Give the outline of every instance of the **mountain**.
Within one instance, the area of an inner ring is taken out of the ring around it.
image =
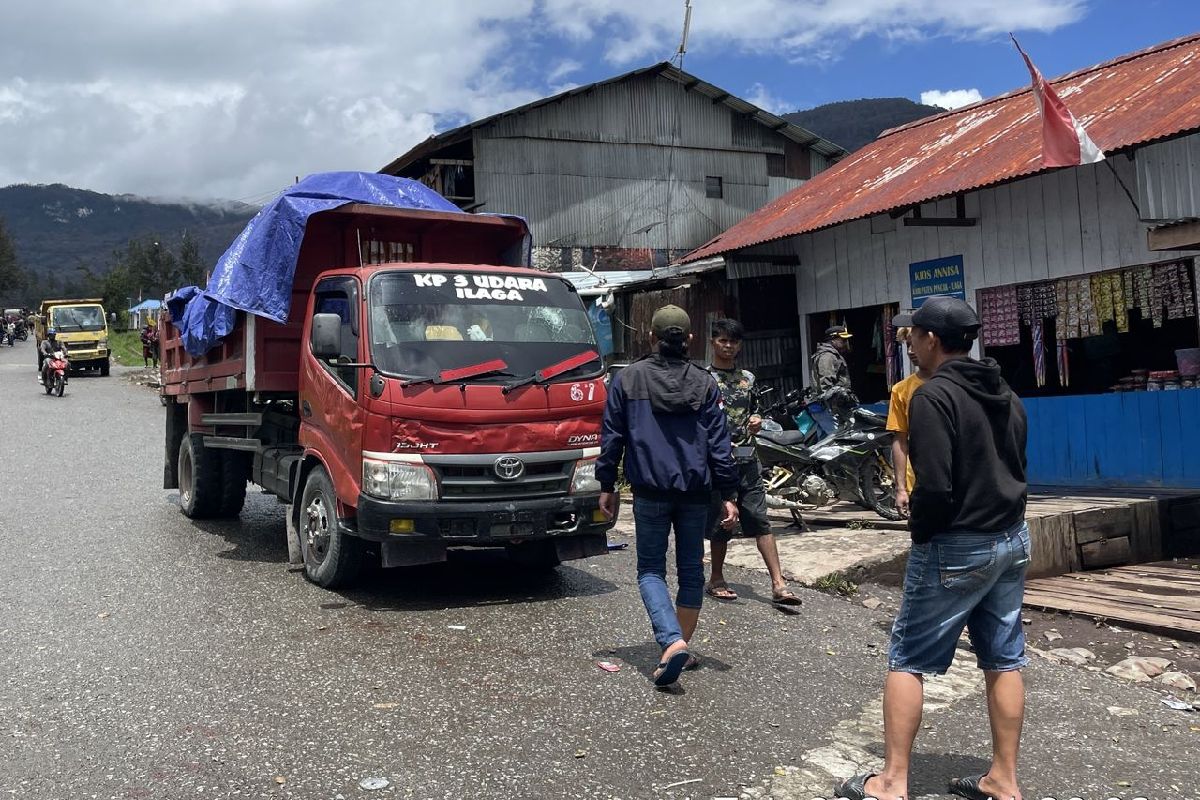
[[[906,98],[879,98],[835,102],[788,114],[783,114],[783,118],[841,146],[852,152],[872,141],[885,130],[933,115],[946,112],[943,108],[916,103]]]
[[[18,263],[37,278],[51,276],[68,285],[76,279],[79,267],[100,275],[112,264],[114,251],[124,252],[130,239],[154,239],[176,253],[185,230],[198,243],[201,261],[212,266],[258,209],[241,203],[214,203],[164,202],[127,195],[108,195],[58,184],[46,185],[16,185],[0,188],[0,214],[15,250]]]

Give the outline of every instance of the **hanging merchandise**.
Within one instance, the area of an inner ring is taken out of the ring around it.
[[[1058,312],[1057,283],[1050,281],[1033,284],[1031,300],[1031,308],[1033,317],[1039,319],[1057,318]]]
[[[1036,386],[1040,388],[1044,386],[1046,382],[1045,347],[1044,332],[1044,321],[1040,318],[1034,320],[1031,326],[1032,335],[1035,378]]]
[[[1134,293],[1136,298],[1135,303],[1143,320],[1152,319],[1152,310],[1154,306],[1154,280],[1152,266],[1143,266],[1132,269],[1133,275]]]
[[[884,335],[883,339],[886,382],[889,389],[899,380],[899,372],[896,357],[898,350],[895,333],[896,329],[889,323],[894,317],[891,305],[883,305],[883,327]]]
[[[1161,299],[1165,307],[1166,319],[1172,320],[1195,316],[1194,297],[1191,283],[1186,266],[1178,261],[1154,266],[1156,284],[1162,295]]]
[[[1165,318],[1165,308],[1168,291],[1167,285],[1168,273],[1160,264],[1151,268],[1152,272],[1151,284],[1152,288],[1151,295],[1151,317],[1154,328],[1161,328]]]
[[[1090,280],[1092,303],[1095,316],[1095,328],[1093,333],[1097,335],[1102,334],[1104,321],[1115,321],[1113,305],[1113,296],[1111,282],[1107,273],[1101,273],[1092,276]]]
[[[1006,346],[1020,344],[1020,318],[1016,287],[1007,286],[982,290],[980,294],[982,317],[983,346]]]
[[[1032,306],[1033,286],[1029,284],[1024,284],[1017,287],[1017,303],[1020,321],[1026,324],[1031,324],[1034,318]]]
[[[1064,280],[1059,280],[1052,282],[1055,288],[1057,312],[1056,326],[1057,334],[1060,339],[1065,339],[1067,330],[1069,317],[1068,302],[1068,283]]]
[[[883,327],[885,323],[878,317],[872,327],[872,347],[874,351],[875,361],[878,362],[883,360],[884,352],[884,347],[883,343],[884,333]]]
[[[1116,325],[1118,332],[1129,332],[1129,322],[1125,287],[1126,285],[1125,279],[1126,271],[1120,271],[1107,274],[1111,285],[1112,303]]]
[[[1070,385],[1070,376],[1068,346],[1065,339],[1059,338],[1056,343],[1056,352],[1060,386],[1067,387]]]

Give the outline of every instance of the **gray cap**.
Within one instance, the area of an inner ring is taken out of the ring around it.
[[[654,313],[651,323],[651,329],[653,333],[659,340],[668,341],[679,341],[685,338],[691,331],[690,319],[685,310],[675,305],[667,305],[660,308]]]
[[[946,296],[933,296],[926,299],[922,305],[912,313],[895,315],[891,324],[896,327],[918,327],[940,335],[951,334],[960,334],[969,339],[975,337],[981,325],[980,321],[975,311],[964,301],[958,298]]]

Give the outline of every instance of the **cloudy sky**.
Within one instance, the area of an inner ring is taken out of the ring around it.
[[[143,0],[4,0],[0,5],[0,184],[58,182],[103,192],[264,202],[299,175],[334,169],[376,170],[431,133],[550,94],[669,58],[678,44],[684,0],[191,0],[179,3]],[[1013,30],[1044,73],[1050,77],[1200,29],[1200,3],[1190,0],[746,0],[693,0],[694,12],[685,70],[777,112],[859,97],[902,96],[942,105],[961,105],[1023,85],[1028,76],[1006,37]]]

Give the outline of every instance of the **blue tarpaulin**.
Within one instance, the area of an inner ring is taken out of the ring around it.
[[[168,309],[181,333],[184,349],[195,358],[201,356],[232,331],[237,309],[285,324],[290,310],[292,281],[307,221],[311,215],[351,203],[462,213],[460,209],[433,190],[416,181],[381,174],[357,172],[331,172],[311,175],[289,188],[256,215],[218,261],[206,289],[190,286],[177,290],[167,298]]]

